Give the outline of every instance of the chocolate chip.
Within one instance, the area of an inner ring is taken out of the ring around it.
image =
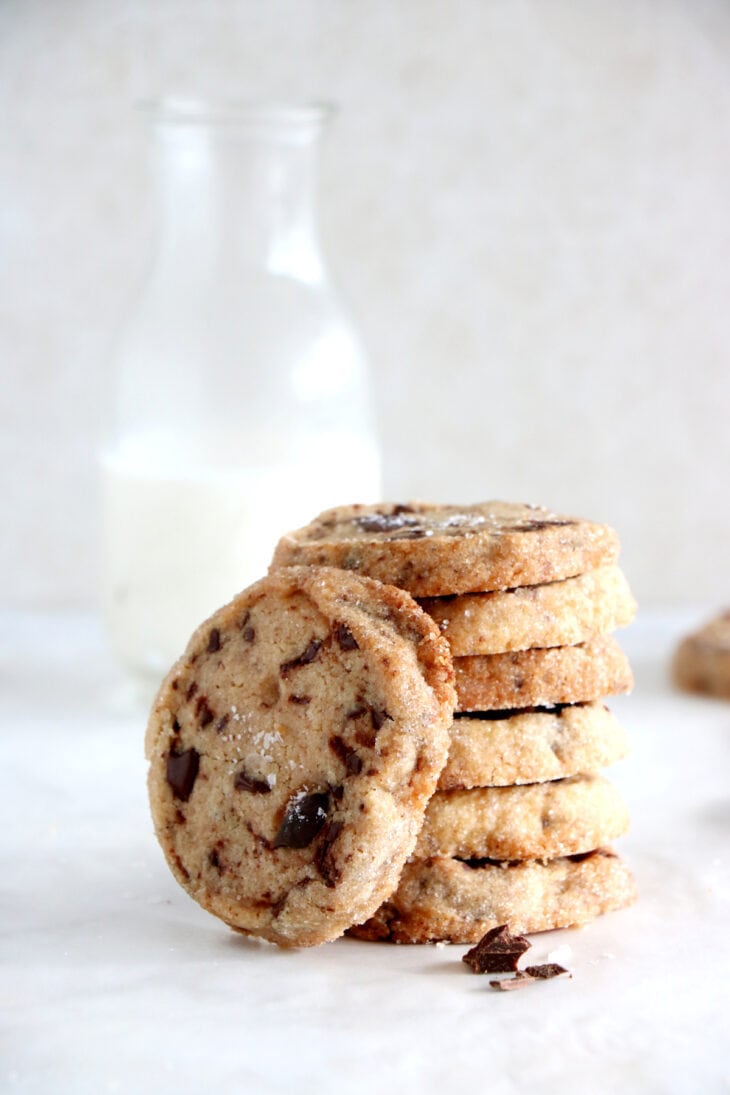
[[[225,729],[228,724],[230,719],[230,713],[225,713],[219,720],[216,726],[216,731],[221,734]]]
[[[316,659],[323,644],[321,640],[315,638],[311,640],[303,652],[298,656],[288,661],[281,664],[279,672],[282,677],[286,678],[292,670],[309,664]]]
[[[336,622],[333,627],[333,634],[336,641],[342,651],[349,651],[359,649],[359,644],[346,624],[340,622]]]
[[[315,793],[302,796],[295,796],[287,806],[283,820],[273,842],[273,848],[282,847],[300,849],[307,847],[319,833],[326,822],[329,805],[329,796],[325,793]]]
[[[314,864],[328,887],[335,887],[341,876],[341,872],[335,862],[334,852],[333,848],[343,828],[343,822],[335,820],[330,820],[325,825],[322,831],[322,835],[314,856]]]
[[[288,702],[297,705],[308,705],[311,701],[311,696],[305,695],[301,695],[291,694],[288,698]]]
[[[180,752],[173,750],[167,755],[166,774],[167,781],[175,797],[182,801],[187,801],[191,795],[199,770],[199,753],[193,748]]]
[[[219,629],[215,628],[211,630],[207,647],[207,653],[213,653],[220,650],[220,634]]]
[[[344,764],[349,775],[356,775],[361,772],[363,764],[362,760],[358,753],[351,747],[340,736],[334,735],[329,738],[329,747]]]
[[[197,691],[197,682],[192,681],[186,693],[186,700],[189,701],[191,700]]]
[[[267,794],[271,792],[271,787],[268,781],[254,778],[248,775],[243,768],[236,775],[234,782],[234,789],[256,794]]]
[[[225,873],[226,869],[220,858],[219,850],[220,844],[210,851],[208,858],[209,865],[219,872],[219,874]]]
[[[242,634],[243,638],[246,642],[251,643],[255,640],[256,633],[254,628],[250,626],[246,626],[243,630]]]
[[[508,925],[500,925],[487,932],[478,943],[463,956],[462,960],[476,973],[488,973],[509,972],[517,969],[517,964],[521,955],[530,948],[531,944],[523,935],[512,936]]]

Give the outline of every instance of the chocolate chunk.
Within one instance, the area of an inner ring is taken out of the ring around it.
[[[196,702],[195,712],[199,720],[202,729],[215,719],[215,715],[209,706],[207,696],[201,694]]]
[[[340,622],[336,622],[333,627],[333,634],[336,641],[342,651],[349,651],[359,649],[359,644],[346,624]]]
[[[279,672],[282,677],[286,678],[292,670],[306,665],[314,661],[323,645],[322,640],[316,639],[312,639],[309,643],[304,651],[297,657],[281,664]]]
[[[320,841],[315,853],[314,862],[326,885],[331,888],[335,886],[340,879],[341,873],[335,862],[333,847],[343,828],[343,821],[330,820],[325,824]]]
[[[333,734],[330,738],[328,743],[330,748],[344,764],[348,774],[356,775],[361,772],[363,764],[362,759],[356,751],[345,742],[343,738]]]
[[[513,936],[510,931],[508,925],[502,925],[489,930],[477,944],[464,955],[462,959],[475,973],[494,973],[515,971],[521,955],[530,948],[531,944],[524,936]]]
[[[542,519],[534,518],[522,524],[514,525],[511,531],[525,532],[536,531],[551,527],[561,527],[574,525],[575,521],[567,519]]]
[[[307,847],[319,833],[326,822],[329,805],[329,796],[325,793],[315,793],[302,796],[295,796],[287,806],[283,820],[273,842],[273,848],[282,847],[300,849]]]
[[[392,716],[384,709],[378,709],[371,706],[370,711],[373,728],[377,731],[381,728],[386,720],[392,721]]]
[[[207,649],[207,653],[213,653],[220,650],[220,634],[219,629],[213,628],[210,633]]]
[[[248,775],[243,768],[236,775],[234,782],[234,789],[256,794],[267,794],[271,792],[271,787],[268,781],[254,778]]]
[[[166,767],[166,775],[167,781],[175,797],[182,801],[187,801],[191,794],[198,775],[199,767],[199,754],[193,747],[179,753],[173,749],[168,755]]]

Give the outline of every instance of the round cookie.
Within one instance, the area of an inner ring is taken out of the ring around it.
[[[271,574],[239,595],[196,630],[185,652],[164,680],[150,715],[147,733],[150,801],[156,832],[174,876],[196,901],[236,929],[285,945],[312,945],[338,937],[351,923],[367,918],[396,886],[401,868],[414,846],[424,811],[446,757],[454,699],[449,651],[436,626],[406,593],[365,578],[325,568],[292,568]]]
[[[508,711],[483,712],[455,718],[452,728],[448,759],[439,779],[438,790],[449,790],[543,782],[598,770],[619,760],[629,752],[627,738],[617,719],[602,702],[561,706],[550,709],[512,712]]]
[[[618,537],[611,527],[556,514],[543,507],[495,501],[463,506],[420,503],[345,506],[325,511],[307,526],[283,536],[276,547],[272,566],[305,565],[329,565],[359,572],[405,589],[420,598],[540,584],[566,578],[617,560],[619,549]]]
[[[730,611],[726,611],[714,618],[697,631],[683,639],[676,650],[672,663],[672,674],[676,684],[686,690],[730,699]]]
[[[578,644],[595,635],[628,625],[635,616],[636,605],[625,577],[616,565],[598,567],[577,576],[546,584],[520,587],[513,590],[424,599],[421,606],[435,619],[448,641],[454,656],[499,653],[537,647],[551,647]]]
[[[633,676],[626,656],[613,638],[603,635],[574,646],[532,649],[492,655],[480,655],[454,658],[458,711],[478,711],[521,708],[592,701],[607,695],[629,692],[633,686]]]
[[[350,929],[348,934],[363,940],[402,943],[421,943],[447,941],[457,944],[476,943],[490,929],[506,923],[514,934],[580,926],[600,915],[629,905],[636,897],[635,883],[625,863],[609,849],[600,849],[581,856],[557,858],[546,862],[530,861],[510,864],[486,861],[467,861],[445,858],[410,862],[404,868],[398,888],[367,922]]]
[[[580,854],[600,847],[624,833],[629,825],[627,806],[613,783],[598,775],[580,775],[545,783],[440,792],[436,792],[429,803],[414,852],[414,858],[447,857],[519,860]]]

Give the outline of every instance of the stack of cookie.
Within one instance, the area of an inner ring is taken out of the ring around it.
[[[625,755],[626,737],[602,699],[631,689],[633,679],[627,660],[610,632],[631,622],[636,606],[618,565],[619,540],[608,526],[559,516],[539,507],[496,502],[464,507],[416,505],[352,506],[326,512],[305,528],[281,538],[272,566],[329,565],[353,570],[407,590],[437,623],[452,651],[458,700],[448,758],[427,808],[414,853],[404,867],[396,890],[365,923],[349,930],[360,938],[413,942],[440,940],[472,943],[497,924],[509,924],[513,931],[534,931],[579,924],[632,901],[635,889],[627,867],[608,845],[628,828],[628,813],[620,794],[599,771]]]

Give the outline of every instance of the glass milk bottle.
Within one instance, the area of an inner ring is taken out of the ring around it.
[[[277,537],[329,506],[380,499],[380,467],[366,363],[355,332],[331,284],[316,232],[315,198],[319,145],[331,112],[327,105],[285,106],[234,105],[223,107],[163,100],[144,109],[151,132],[160,202],[160,240],[148,284],[116,350],[113,419],[102,459],[103,499],[103,609],[113,646],[124,663],[139,676],[158,679],[182,651],[195,625],[266,571]]]

